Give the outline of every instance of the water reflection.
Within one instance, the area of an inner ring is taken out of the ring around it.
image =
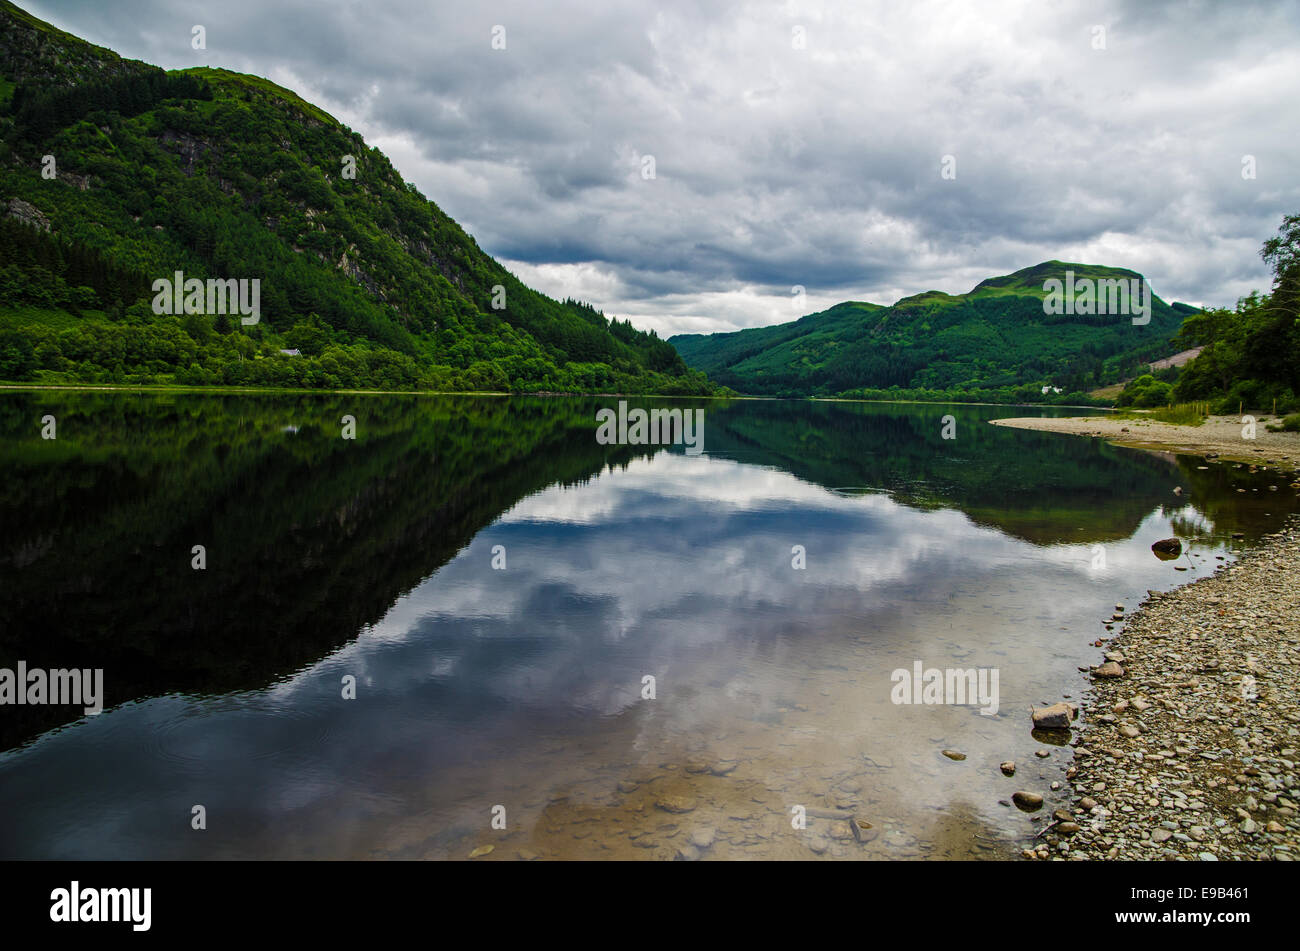
[[[763,402],[708,406],[705,456],[595,444],[593,400],[372,399],[62,397],[59,446],[42,445],[28,433],[54,396],[4,396],[0,421],[9,438],[3,511],[3,662],[104,667],[110,712],[0,755],[0,854],[9,857],[460,857],[491,844],[487,857],[671,858],[694,848],[705,857],[1001,857],[1034,825],[998,801],[1059,778],[1065,750],[1039,759],[1025,709],[1082,688],[1078,673],[1114,604],[1212,569],[1233,531],[1262,532],[1295,504],[1290,493],[1264,493],[1247,472],[1063,437],[982,426],[998,409]],[[958,706],[894,706],[890,673],[920,660],[928,666],[998,667],[1002,694],[996,717]],[[60,722],[58,709],[5,708],[3,721],[10,746]],[[1200,523],[1179,574],[1150,555],[1149,542]],[[340,441],[335,423],[345,411],[358,416],[359,440]],[[189,569],[189,548],[209,538],[207,572]],[[855,842],[845,815],[871,820],[870,842]],[[958,440],[940,440],[943,412],[957,414]],[[208,830],[190,830],[192,805],[206,806]],[[790,828],[794,806],[809,814],[807,830]],[[489,826],[496,805],[505,806],[507,829]],[[1021,764],[1013,781],[996,768],[1006,758]],[[356,700],[343,699],[344,678],[355,677]]]

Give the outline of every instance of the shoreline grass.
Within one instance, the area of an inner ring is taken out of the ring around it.
[[[1127,409],[1117,412],[1115,419],[1152,420],[1175,425],[1201,426],[1210,415],[1210,405],[1207,401],[1181,404],[1172,404],[1168,406],[1142,410]]]

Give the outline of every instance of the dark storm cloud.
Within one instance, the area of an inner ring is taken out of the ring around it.
[[[169,67],[208,63],[265,75],[315,101],[388,153],[398,168],[522,277],[552,294],[579,296],[662,332],[726,329],[791,319],[791,287],[806,286],[805,312],[851,298],[883,302],[931,288],[960,293],[986,277],[1054,258],[1128,266],[1146,274],[1163,297],[1222,304],[1268,281],[1257,249],[1286,213],[1300,211],[1292,104],[1300,98],[1300,14],[1295,3],[1121,3],[877,4],[668,3],[457,4],[391,0],[362,3],[158,0],[43,0],[28,6],[59,26],[124,53]],[[191,25],[207,28],[207,51],[190,49]],[[491,49],[493,26],[505,26],[506,50]],[[1255,156],[1258,179],[1240,176],[1245,155]],[[939,176],[944,155],[956,160],[956,179]],[[655,178],[641,176],[646,155],[654,158]]]

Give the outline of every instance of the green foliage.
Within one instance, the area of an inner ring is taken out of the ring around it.
[[[857,388],[840,393],[837,398],[873,401],[903,401],[945,403],[1038,404],[1069,406],[1108,406],[1109,402],[1080,391],[1042,394],[1040,386],[1036,385],[993,387],[979,390],[910,388],[893,387],[885,388]]]
[[[1281,412],[1300,407],[1300,214],[1285,217],[1277,235],[1266,240],[1260,254],[1274,269],[1272,294],[1262,295],[1256,292],[1240,299],[1234,309],[1210,309],[1187,319],[1180,335],[1191,346],[1203,346],[1202,352],[1184,368],[1173,393],[1179,399],[1209,399],[1216,413],[1235,413],[1240,408],[1271,409],[1274,401]]]
[[[576,301],[556,301],[523,285],[399,174],[384,155],[322,111],[265,79],[205,68],[168,73],[70,38],[9,4],[0,2],[0,74],[17,83],[0,116],[0,201],[20,200],[36,211],[23,213],[32,224],[6,219],[0,237],[0,379],[19,382],[182,384],[431,390],[587,391],[692,394],[715,392],[703,373],[689,369],[671,344]],[[152,313],[150,286],[180,269],[186,278],[259,280],[261,322],[246,326],[227,315],[176,317]],[[57,159],[57,178],[40,175],[45,154]],[[281,349],[299,349],[302,357],[282,356]]]
[[[101,82],[46,89],[28,85],[18,86],[11,97],[10,105],[16,136],[36,142],[95,113],[114,113],[124,118],[140,115],[169,99],[212,99],[212,93],[207,84],[197,77],[183,73],[169,74],[158,68],[151,68],[147,71],[120,75]]]
[[[1169,383],[1160,380],[1148,373],[1128,382],[1116,400],[1116,405],[1120,407],[1131,406],[1139,408],[1148,408],[1169,405],[1173,387]]]
[[[1085,403],[1081,393],[1128,376],[1150,361],[1170,353],[1170,337],[1194,308],[1179,304],[1170,305],[1153,296],[1151,321],[1135,326],[1128,315],[1045,314],[1043,281],[1072,270],[1077,278],[1128,279],[1139,276],[1126,270],[1052,261],[984,282],[965,295],[951,295],[934,291],[901,300],[890,307],[861,302],[847,302],[787,324],[723,334],[674,336],[671,341],[691,366],[706,371],[713,380],[742,392],[771,395],[854,395],[885,390],[945,392],[960,400],[1055,402],[1058,394]],[[1042,394],[1044,384],[1063,391]]]
[[[1300,432],[1300,413],[1293,413],[1274,423],[1267,423],[1265,428],[1272,432]]]

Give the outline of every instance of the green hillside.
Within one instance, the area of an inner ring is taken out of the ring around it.
[[[1140,366],[1177,350],[1169,341],[1195,308],[1182,304],[1168,304],[1152,294],[1150,322],[1135,326],[1130,316],[1044,312],[1045,280],[1063,280],[1067,271],[1094,281],[1139,279],[1140,274],[1124,269],[1050,261],[1004,276],[985,280],[968,293],[954,296],[936,290],[905,298],[891,306],[849,301],[790,323],[729,333],[675,336],[669,339],[691,366],[706,372],[714,381],[745,393],[770,395],[869,396],[886,389],[998,399],[1041,398],[1041,387],[1048,384],[1061,389],[1060,399],[1133,375]]]
[[[556,301],[521,284],[356,133],[292,93],[264,79],[210,68],[165,72],[68,35],[0,0],[0,381],[46,383],[79,382],[469,390],[707,393],[713,387],[666,342],[575,301]],[[153,282],[178,271],[186,278],[260,281],[259,320],[246,325],[236,313],[155,313]]]

